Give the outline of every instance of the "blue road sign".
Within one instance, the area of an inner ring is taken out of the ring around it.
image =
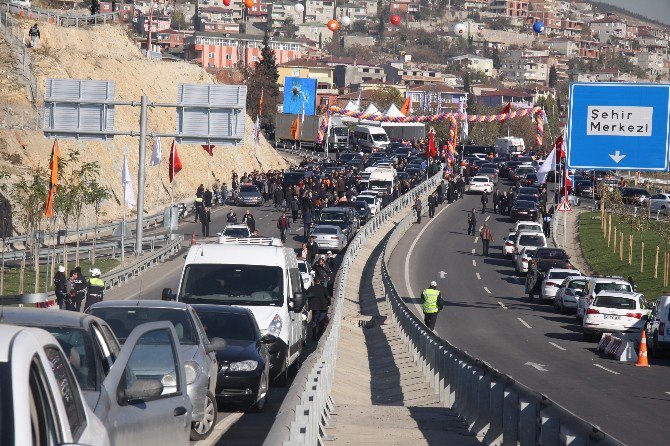
[[[670,84],[578,83],[572,83],[570,89],[567,148],[568,154],[568,167],[573,168],[668,171],[670,148]]]

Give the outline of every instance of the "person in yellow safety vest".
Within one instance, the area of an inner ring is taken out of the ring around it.
[[[424,317],[424,321],[426,325],[430,330],[434,330],[435,325],[438,313],[443,307],[443,303],[441,299],[440,293],[437,289],[437,285],[436,281],[432,281],[429,288],[425,289],[422,293],[422,300]]]
[[[92,305],[103,300],[105,285],[104,281],[100,278],[101,272],[99,268],[90,269],[91,277],[88,281],[88,291],[85,305],[84,310],[85,311]]]

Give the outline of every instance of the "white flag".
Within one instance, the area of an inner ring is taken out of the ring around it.
[[[259,115],[257,115],[257,117],[254,128],[254,138],[256,143],[258,144],[260,141],[260,122]]]
[[[160,137],[157,137],[154,141],[151,159],[150,164],[151,166],[155,166],[159,165],[162,159],[162,150]]]
[[[541,184],[545,183],[548,173],[554,168],[554,164],[556,155],[556,147],[554,147],[550,153],[536,173],[537,177],[538,183]]]
[[[461,135],[460,139],[464,143],[468,137],[469,131],[469,126],[467,112],[465,108],[465,103],[463,100],[460,105],[460,113],[464,115],[464,119],[462,122]]]
[[[331,135],[332,125],[332,116],[329,112],[328,117],[327,126],[326,137],[328,137]]]
[[[124,156],[122,176],[122,184],[124,195],[124,200],[126,205],[130,208],[134,208],[136,199],[135,200],[135,196],[133,186],[131,179],[128,165],[126,156],[124,150]]]

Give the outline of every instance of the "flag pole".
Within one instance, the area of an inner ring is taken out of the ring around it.
[[[170,150],[170,155],[171,163],[169,160],[171,172],[170,187],[171,208],[170,209],[170,225],[169,232],[170,240],[172,240],[173,230],[172,219],[175,218],[174,213],[174,157],[173,159],[174,140]]]
[[[126,157],[126,148],[124,145],[124,164],[122,167],[122,172],[123,204],[123,219],[121,231],[121,260],[122,266],[125,266],[125,240],[126,218],[126,181],[123,181],[123,178],[125,174],[125,166],[127,162]]]

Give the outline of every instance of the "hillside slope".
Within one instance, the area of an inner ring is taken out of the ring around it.
[[[145,58],[120,27],[112,25],[98,26],[89,29],[63,28],[41,22],[41,42],[35,51],[29,49],[38,90],[36,104],[31,104],[27,88],[12,81],[9,49],[0,34],[0,69],[3,79],[0,83],[0,122],[5,119],[6,107],[10,107],[14,124],[11,129],[0,129],[0,167],[17,166],[48,165],[52,141],[45,139],[40,130],[35,130],[35,109],[41,110],[43,106],[44,82],[46,78],[96,79],[116,81],[116,100],[139,100],[142,95],[147,95],[150,101],[175,103],[178,83],[212,83],[214,79],[199,66],[182,62],[149,61]],[[230,183],[231,171],[243,172],[256,170],[281,169],[287,166],[285,162],[264,138],[258,145],[252,139],[253,122],[247,116],[245,145],[236,147],[216,147],[212,158],[199,145],[179,145],[179,153],[184,169],[176,176],[175,191],[177,200],[191,198],[198,184],[212,182],[214,177]],[[127,150],[131,175],[136,176],[138,161],[138,138],[116,137],[113,142],[63,141],[61,146],[64,152],[77,149],[89,160],[99,160],[102,169],[101,180],[111,187],[116,197],[122,198],[120,173],[124,146]],[[167,162],[171,140],[162,139],[163,160],[160,166],[147,168],[146,209],[150,212],[160,209],[170,200]],[[149,110],[148,127],[149,132],[174,132],[176,109],[158,108]],[[117,107],[115,125],[116,130],[138,130],[139,107]],[[118,216],[122,212],[117,200],[113,199],[104,205],[108,217]],[[19,118],[23,112],[26,126],[32,129],[21,129]],[[148,161],[153,141],[150,137],[147,142]],[[30,23],[25,20],[24,25],[26,33]],[[137,193],[137,178],[133,184]]]

